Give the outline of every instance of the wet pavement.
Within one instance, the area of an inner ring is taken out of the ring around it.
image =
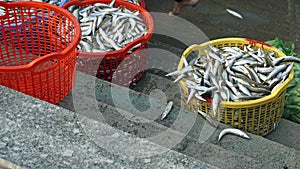
[[[296,48],[296,52],[300,52],[300,1],[296,0],[253,0],[249,1],[235,0],[202,0],[194,7],[187,6],[183,8],[178,16],[188,21],[197,26],[200,30],[204,32],[209,39],[215,39],[225,37],[245,37],[261,41],[265,41],[273,39],[276,37],[280,37],[283,41],[294,41]],[[145,0],[146,4],[146,9],[150,12],[157,12],[168,13],[172,8],[175,1],[173,0]],[[243,20],[229,14],[226,10],[228,8],[234,10],[243,16]],[[173,41],[168,41],[171,46]]]

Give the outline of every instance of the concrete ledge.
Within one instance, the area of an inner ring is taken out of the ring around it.
[[[207,163],[215,165],[222,168],[230,168],[241,165],[247,168],[247,163],[258,168],[279,168],[283,167],[296,168],[298,167],[297,159],[300,158],[300,153],[296,150],[268,140],[262,137],[251,134],[252,139],[248,140],[242,139],[238,137],[229,135],[224,138],[220,145],[215,145],[216,139],[221,129],[228,127],[220,123],[219,127],[202,143],[199,137],[204,130],[205,122],[201,117],[193,113],[184,111],[179,115],[178,108],[174,108],[166,120],[162,121],[148,117],[149,123],[136,122],[135,120],[145,116],[141,111],[139,115],[134,109],[125,102],[128,93],[130,93],[130,100],[137,110],[149,110],[149,102],[155,103],[156,110],[160,110],[161,107],[164,108],[165,104],[154,98],[142,93],[137,92],[91,77],[78,72],[77,85],[74,89],[77,93],[75,97],[87,97],[85,98],[75,98],[77,107],[81,108],[89,104],[94,101],[94,105],[89,107],[95,107],[100,110],[105,119],[108,124],[125,132],[133,134],[139,137],[146,138],[150,137],[154,134],[160,133],[164,131],[166,127],[174,130],[180,133],[185,133],[185,119],[194,119],[198,120],[194,123],[193,120],[189,121],[193,125],[191,129],[184,140],[172,149]],[[150,76],[153,81],[146,84],[153,87],[145,88],[148,92],[158,88],[173,89],[169,84],[168,87],[163,85],[163,79],[158,79],[151,75],[146,75],[145,77]],[[64,99],[68,103],[61,102],[60,106],[64,106],[72,104],[73,97]],[[120,113],[120,109],[134,115],[129,118],[125,118],[124,113]],[[118,97],[122,104],[115,104],[113,97]],[[151,115],[154,116],[162,112],[150,111]],[[174,125],[177,121],[182,121],[178,125]],[[86,111],[78,111],[81,112],[90,112],[91,108]],[[170,98],[175,98],[174,93]],[[86,113],[87,116],[94,115]],[[224,154],[223,158],[220,154]],[[112,89],[114,94],[112,95]]]
[[[266,136],[266,139],[268,139],[272,141],[277,142],[286,146],[289,147],[293,148],[300,151],[300,132],[299,134],[300,128],[300,124],[295,123],[285,119],[281,119],[281,120],[277,129]]]
[[[0,159],[0,169],[25,169],[25,168],[18,166],[12,163],[1,158]]]
[[[220,145],[214,144],[220,129],[227,127],[221,124],[206,140],[199,137],[203,129],[205,122],[201,117],[193,113],[184,111],[178,115],[178,108],[174,108],[165,121],[138,118],[138,116],[130,116],[126,118],[119,113],[132,114],[131,109],[128,111],[108,105],[113,103],[109,92],[113,86],[117,96],[122,97],[128,89],[100,80],[96,80],[79,72],[77,76],[84,76],[83,81],[77,78],[75,89],[77,94],[76,103],[80,114],[75,113],[1,86],[0,91],[1,96],[0,119],[0,157],[8,160],[15,164],[29,168],[138,168],[142,166],[146,168],[261,168],[298,168],[299,151],[265,139],[259,136],[251,135],[252,139],[248,140],[229,135],[224,137]],[[144,109],[148,107],[147,95],[130,90],[130,100],[135,100],[137,109]],[[153,134],[161,133],[167,130],[171,130],[170,135],[160,142],[156,142],[150,139]],[[170,141],[171,136],[180,137],[185,136],[181,141],[170,150],[165,145],[166,141]],[[135,158],[125,154],[131,152],[136,157],[138,153],[157,153],[156,150],[167,150],[154,156]],[[184,135],[185,123],[180,123],[187,118],[196,120],[188,134]],[[65,104],[71,108],[74,101],[70,94],[60,105]],[[117,144],[118,139],[132,144],[125,149],[124,145]],[[155,106],[164,108],[164,105],[154,98]],[[125,150],[123,155],[111,150]],[[115,139],[102,140],[110,135]],[[94,110],[102,112],[94,116]],[[135,147],[137,145],[144,145],[143,149]],[[175,119],[180,121],[174,126]],[[162,112],[151,112],[156,115]],[[94,96],[102,102],[95,100]],[[109,104],[103,103],[105,100]],[[86,88],[91,90],[82,90]],[[90,83],[94,82],[95,86]]]
[[[142,93],[149,94],[149,92],[155,89],[160,89],[164,91],[167,96],[169,100],[173,100],[176,105],[180,106],[181,102],[180,97],[180,91],[179,93],[180,88],[178,84],[174,84],[170,79],[165,78],[163,74],[158,75],[154,74],[153,73],[158,73],[156,72],[150,73],[146,73],[146,74],[138,83],[138,85],[132,87],[132,89],[138,92]],[[285,119],[281,119],[279,125],[275,130],[265,137],[267,139],[284,145],[291,148],[298,150],[300,150],[300,133],[297,131],[300,131],[300,124],[295,123]]]
[[[43,169],[48,168],[140,168],[141,166],[145,168],[215,168],[213,166],[174,151],[170,150],[156,156],[140,158],[136,158],[128,156],[121,156],[113,153],[107,149],[101,147],[92,140],[89,137],[80,124],[79,116],[73,112],[67,110],[31,97],[4,87],[0,85],[0,101],[1,105],[0,110],[0,157],[20,166],[28,168],[39,168]],[[120,136],[138,144],[145,143],[144,139],[135,136],[118,130]],[[102,133],[108,133],[113,131],[107,129],[114,129],[105,124]],[[127,151],[133,151],[131,147],[127,147]],[[122,146],[116,144],[115,147]]]

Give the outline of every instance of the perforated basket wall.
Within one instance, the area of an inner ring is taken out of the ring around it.
[[[221,101],[220,106],[216,119],[222,123],[227,124],[235,128],[241,129],[248,132],[258,135],[265,136],[276,128],[281,118],[283,110],[285,98],[286,89],[288,85],[293,79],[294,72],[292,71],[289,76],[282,85],[277,88],[274,92],[269,95],[259,99],[247,101],[239,102],[233,102]],[[207,45],[210,44],[218,48],[221,48],[227,46],[234,47],[242,47],[251,44],[258,48],[264,48],[262,49],[269,53],[272,52],[277,52],[276,57],[281,57],[285,56],[281,51],[264,43],[249,39],[241,38],[224,38],[210,41],[199,45],[193,45],[186,49],[183,54],[180,62],[178,66],[178,70],[182,69],[183,65],[183,57],[188,57],[191,52],[195,51],[199,54],[203,53],[203,49],[207,49]],[[197,111],[198,109],[204,112],[213,116],[211,103],[211,99],[208,98],[206,103],[195,98],[194,97],[190,103],[186,105],[187,109],[193,112]],[[188,94],[188,89],[185,80],[181,80],[180,85],[184,92],[184,100],[186,104]]]
[[[146,68],[147,60],[147,54],[148,42],[152,35],[154,27],[153,20],[150,14],[142,7],[136,5],[130,2],[119,0],[115,0],[115,7],[121,6],[125,7],[130,10],[140,12],[140,16],[144,21],[148,28],[147,34],[131,42],[119,50],[108,52],[99,52],[95,53],[91,52],[85,52],[79,51],[77,58],[77,70],[88,74],[111,82],[119,85],[128,86],[133,83],[139,80],[144,74]],[[81,6],[85,6],[92,5],[96,3],[104,3],[108,4],[111,3],[111,0],[87,0],[85,1],[71,0],[62,7],[66,9],[69,7],[74,5]]]
[[[8,3],[0,2],[0,6],[3,12],[0,17],[0,84],[51,103],[56,103],[60,101],[69,93],[73,86],[76,62],[76,47],[79,42],[81,33],[78,21],[71,13],[54,5],[37,2],[16,2]]]

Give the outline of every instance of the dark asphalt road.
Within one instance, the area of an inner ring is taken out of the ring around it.
[[[245,37],[262,41],[273,39],[278,36],[285,41],[294,41],[298,53],[300,50],[300,0],[253,0],[249,1],[237,0],[200,0],[199,4],[193,8],[189,6],[182,9],[180,14],[178,16],[196,25],[200,30],[204,32],[209,39],[215,39],[223,37]],[[146,4],[146,9],[150,12],[158,12],[167,13],[171,10],[175,0],[145,0]],[[226,12],[227,7],[241,14],[245,18],[240,19],[231,15]],[[171,40],[169,44],[173,44]]]

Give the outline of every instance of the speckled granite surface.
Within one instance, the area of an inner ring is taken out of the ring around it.
[[[0,92],[1,96],[0,101],[1,105],[0,110],[0,157],[18,165],[28,168],[95,168],[215,168],[211,166],[200,161],[174,151],[170,150],[156,156],[152,156],[148,158],[135,158],[117,155],[110,152],[100,147],[91,140],[82,129],[78,117],[75,113],[30,97],[4,87],[0,85]],[[120,132],[123,137],[128,137],[137,144],[145,141],[134,136]],[[105,128],[107,133],[109,128]]]
[[[135,135],[139,137],[146,138],[150,137],[156,133],[161,133],[169,127],[176,131],[185,132],[183,128],[192,123],[192,128],[183,140],[171,149],[179,152],[199,160],[216,166],[222,168],[281,168],[286,166],[289,168],[299,168],[300,151],[265,139],[259,136],[251,135],[251,140],[247,140],[234,136],[226,136],[223,140],[221,145],[215,145],[215,141],[221,129],[226,128],[225,124],[220,124],[218,129],[211,133],[207,125],[202,125],[206,122],[200,117],[193,113],[183,111],[180,115],[175,108],[164,121],[157,120],[151,116],[143,116],[151,120],[155,119],[153,123],[145,123],[134,120],[143,114],[134,114],[131,104],[127,107],[122,104],[129,105],[125,102],[128,92],[132,104],[139,110],[144,110],[150,107],[147,101],[147,95],[143,94],[151,90],[150,95],[155,96],[153,93],[154,89],[161,89],[166,95],[168,100],[172,100],[176,99],[174,93],[178,93],[169,82],[152,74],[144,75],[149,78],[144,84],[145,88],[139,90],[143,93],[130,91],[126,88],[114,85],[105,81],[99,80],[81,73],[77,71],[77,81],[72,94],[76,94],[73,98],[69,96],[59,105],[65,107],[70,106],[73,100],[77,113],[83,113],[89,117],[92,107],[97,107],[98,111],[101,110],[103,116],[108,124],[118,129]],[[107,105],[115,106],[130,112],[135,116],[128,118],[122,113],[116,110],[116,108]],[[150,113],[154,116],[157,115],[157,112],[153,111]],[[157,107],[163,103],[155,102]],[[78,98],[78,96],[92,99]],[[85,105],[89,105],[88,109]],[[157,143],[162,145],[165,143]],[[116,102],[116,97],[119,102]],[[178,123],[175,121],[181,121]],[[171,90],[166,90],[168,88]]]
[[[227,126],[220,124],[218,129],[214,130],[208,138],[202,138],[209,129],[209,125],[203,126],[204,120],[195,114],[183,111],[181,115],[177,113],[176,106],[166,120],[162,121],[155,120],[150,116],[144,119],[112,106],[108,104],[110,99],[109,89],[113,86],[116,97],[124,97],[124,88],[116,86],[104,81],[94,79],[78,72],[77,79],[73,94],[77,95],[75,100],[69,94],[58,106],[49,104],[1,86],[0,91],[1,96],[0,101],[0,157],[17,165],[28,168],[282,168],[299,168],[300,151],[267,140],[259,136],[251,135],[251,141],[230,135],[223,138],[220,145],[215,145],[215,139],[222,128]],[[145,102],[145,95],[130,90],[130,98],[139,102],[135,104],[138,108],[146,108],[149,103]],[[188,134],[182,133],[185,125],[182,120],[190,118],[196,120]],[[183,137],[181,141],[171,147],[165,146],[174,138]],[[169,131],[164,140],[156,140],[153,136],[164,132]],[[75,102],[76,113],[62,108],[66,107],[71,109]],[[97,100],[100,96],[102,103],[91,97],[97,91]],[[153,101],[156,107],[160,107],[161,103]],[[94,82],[95,87],[90,83]],[[157,115],[157,111],[152,114]]]

